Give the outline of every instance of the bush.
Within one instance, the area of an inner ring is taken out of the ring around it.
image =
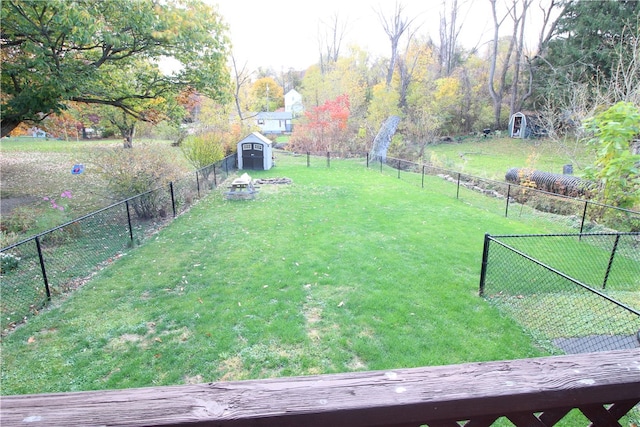
[[[24,233],[35,228],[39,214],[40,214],[39,209],[31,206],[17,206],[7,217],[3,217],[2,226],[3,230],[9,233]]]
[[[10,253],[0,253],[0,274],[5,274],[8,272],[17,268],[19,264],[21,258]]]
[[[126,199],[151,190],[164,186],[180,177],[184,171],[175,161],[175,151],[169,147],[156,144],[137,144],[132,148],[117,148],[107,149],[99,153],[91,162],[97,166],[99,172],[105,180],[116,201]],[[161,215],[162,196],[167,192],[157,191],[136,199],[132,205],[137,215],[142,218],[150,219]]]
[[[633,141],[640,132],[640,108],[631,103],[620,102],[585,122],[585,129],[591,133],[591,137],[587,139],[587,144],[592,148],[596,155],[596,159],[593,165],[585,170],[585,176],[589,179],[595,180],[601,185],[602,193],[599,198],[602,203],[629,209],[634,209],[640,202],[640,176],[638,164],[640,164],[640,156],[631,149]]]
[[[225,157],[227,147],[230,143],[228,133],[216,131],[210,131],[205,133],[187,136],[180,146],[185,157],[196,169],[200,169],[217,162]]]

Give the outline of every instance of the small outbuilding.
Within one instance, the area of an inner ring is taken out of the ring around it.
[[[511,116],[508,128],[510,137],[515,138],[532,138],[542,136],[545,134],[544,129],[541,123],[540,117],[536,113],[517,112]]]
[[[238,167],[241,170],[268,170],[272,168],[273,164],[272,142],[267,138],[258,132],[254,132],[237,143]]]

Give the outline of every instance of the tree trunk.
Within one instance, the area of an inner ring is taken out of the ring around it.
[[[490,63],[489,78],[488,85],[490,94],[493,101],[494,112],[495,130],[500,128],[500,121],[502,102],[505,93],[507,72],[509,68],[511,55],[515,46],[515,42],[519,20],[516,16],[515,6],[517,1],[515,0],[508,12],[499,22],[497,16],[496,0],[490,0],[492,7],[492,11],[494,26],[494,35]],[[499,28],[506,18],[511,14],[514,21],[514,31],[509,43],[509,46],[500,73],[499,87],[496,90],[495,80],[498,57],[499,39]]]
[[[494,35],[492,43],[492,49],[490,61],[489,78],[488,84],[489,92],[493,102],[495,127],[499,126],[500,109],[500,105],[502,101],[502,98],[495,89],[494,79],[496,70],[497,62],[499,39],[499,30],[500,24],[498,21],[496,7],[496,0],[491,0],[494,25]]]
[[[449,77],[457,64],[456,56],[458,36],[462,26],[458,26],[457,18],[459,10],[458,0],[451,1],[442,1],[443,12],[441,12],[439,33],[440,39],[439,59],[443,75]],[[447,15],[447,4],[451,3],[451,9],[449,15]]]
[[[132,148],[132,143],[135,133],[135,122],[128,127],[124,127],[120,129],[123,137],[123,147],[126,148]]]
[[[389,67],[387,71],[386,84],[388,90],[390,88],[398,56],[398,42],[413,21],[414,20],[403,17],[403,8],[402,4],[396,3],[393,17],[391,19],[387,19],[381,11],[378,11],[378,15],[383,28],[391,43],[391,53]]]
[[[12,131],[22,123],[20,120],[12,119],[7,119],[3,118],[1,121],[1,137],[4,137],[10,134],[11,130]]]
[[[531,0],[523,0],[523,10],[520,19],[520,25],[517,45],[516,47],[514,76],[511,90],[510,115],[512,115],[522,108],[523,101],[519,98],[520,92],[520,74],[522,62],[525,60],[524,49],[524,36],[526,20],[526,16]]]

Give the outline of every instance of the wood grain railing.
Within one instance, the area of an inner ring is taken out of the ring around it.
[[[431,367],[312,376],[163,387],[53,394],[2,396],[0,422],[2,426],[251,426],[277,427],[298,426],[310,427],[371,426],[391,427],[410,426],[458,426],[458,421],[466,422],[465,426],[488,426],[503,415],[518,426],[542,426],[553,425],[575,407],[596,425],[603,426],[619,425],[618,420],[640,402],[640,349],[622,351]]]

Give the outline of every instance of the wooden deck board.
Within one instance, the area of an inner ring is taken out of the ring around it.
[[[640,349],[619,351],[505,361],[302,377],[118,390],[17,396],[3,396],[0,403],[2,426],[54,426],[67,425],[100,426],[284,426],[377,426],[425,423],[429,421],[486,417],[511,413],[546,410],[640,399]]]

